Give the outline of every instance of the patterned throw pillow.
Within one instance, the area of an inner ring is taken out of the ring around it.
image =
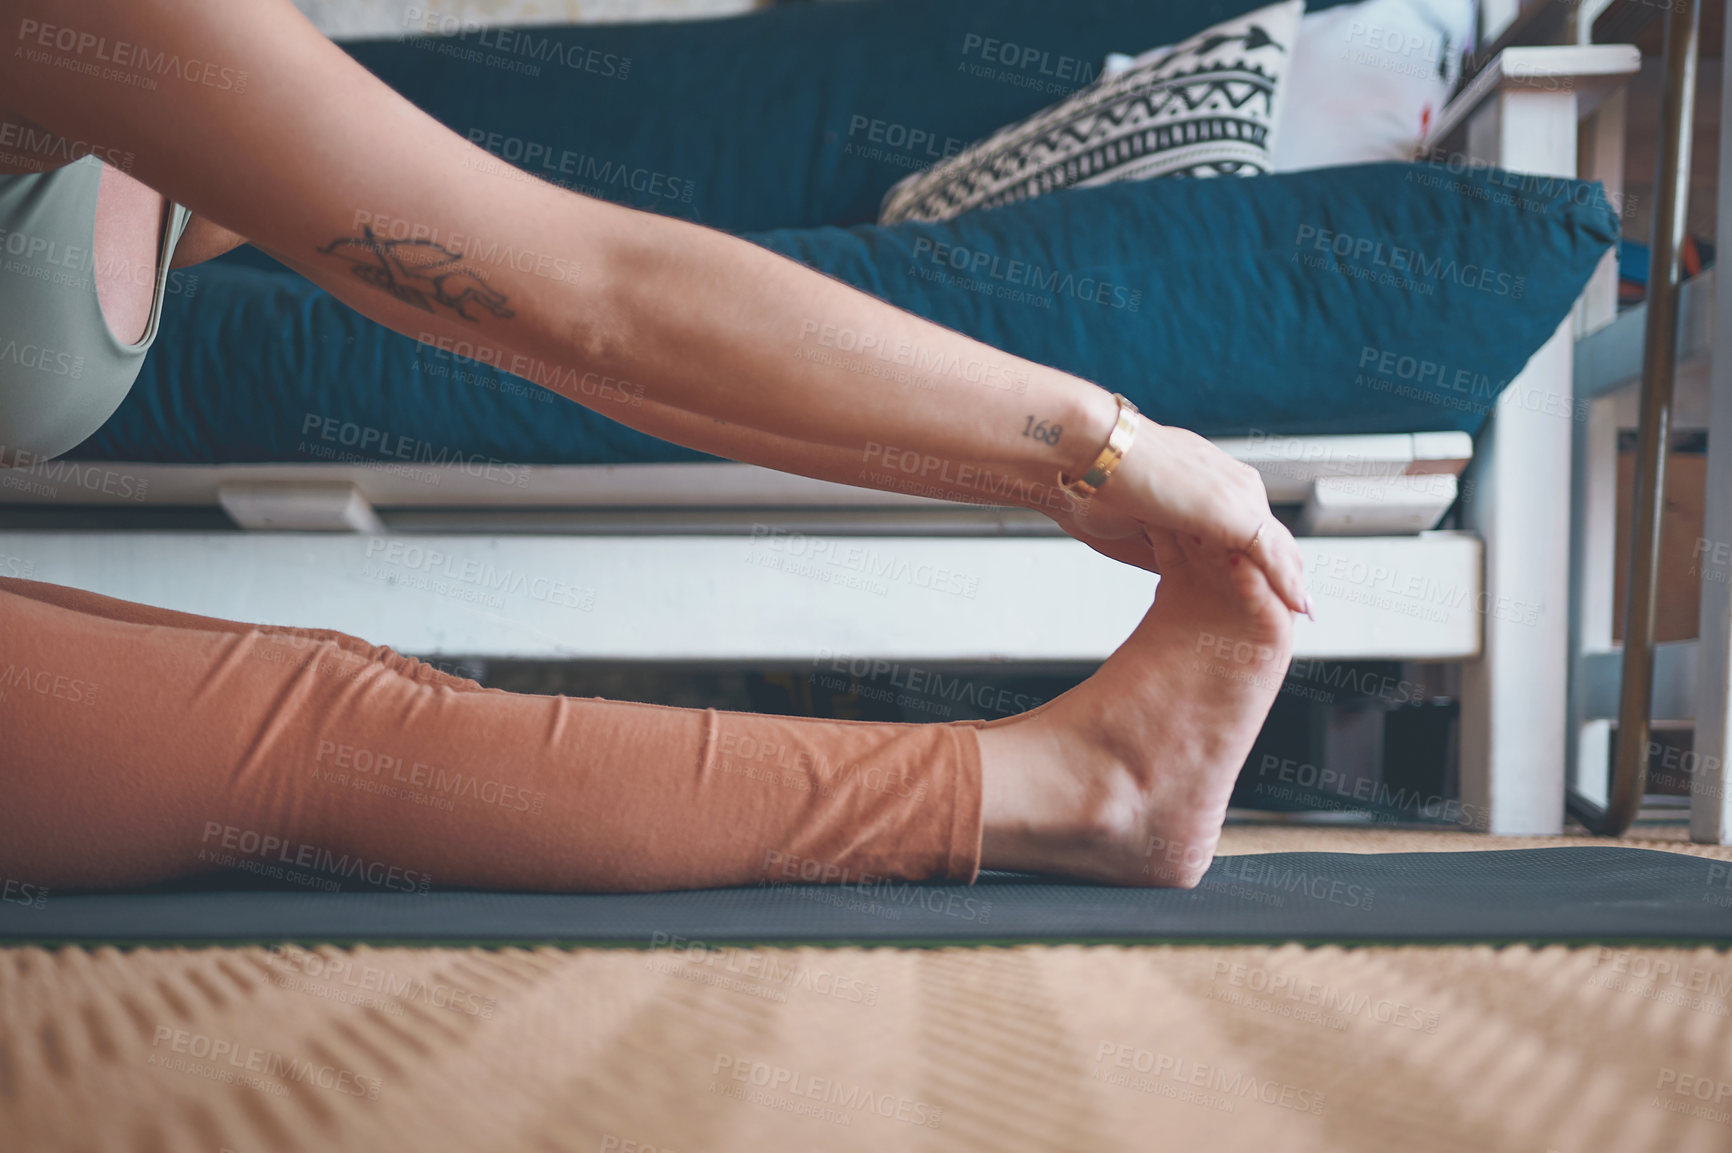
[[[1166,176],[1260,175],[1270,171],[1282,78],[1304,9],[1303,0],[1288,0],[1221,23],[1183,42],[1142,53],[1130,66],[898,183],[889,190],[880,209],[880,225],[910,220],[936,221],[1069,187]]]

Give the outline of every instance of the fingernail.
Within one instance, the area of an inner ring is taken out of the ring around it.
[[[1314,624],[1316,620],[1314,613],[1312,600],[1307,593],[1305,596],[1305,614]]]

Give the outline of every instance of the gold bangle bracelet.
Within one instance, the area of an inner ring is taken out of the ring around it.
[[[1061,489],[1079,500],[1089,500],[1111,478],[1133,441],[1137,427],[1135,418],[1139,411],[1134,404],[1121,394],[1114,392],[1113,396],[1119,406],[1117,420],[1105,446],[1083,476],[1074,481],[1067,481],[1060,470],[1058,482]]]

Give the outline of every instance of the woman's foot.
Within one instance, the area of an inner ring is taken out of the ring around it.
[[[984,867],[1055,873],[1119,884],[1191,887],[1198,882],[1214,856],[1232,787],[1282,683],[1291,651],[1292,616],[1256,566],[1237,556],[1193,557],[1180,563],[1165,563],[1154,605],[1130,638],[1086,682],[1032,713],[983,727],[978,731],[983,765]]]

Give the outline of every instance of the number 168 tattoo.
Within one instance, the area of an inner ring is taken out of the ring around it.
[[[1031,414],[1026,417],[1023,436],[1039,440],[1050,446],[1056,446],[1060,441],[1062,434],[1062,425],[1049,425],[1043,419],[1037,422],[1035,417]]]

